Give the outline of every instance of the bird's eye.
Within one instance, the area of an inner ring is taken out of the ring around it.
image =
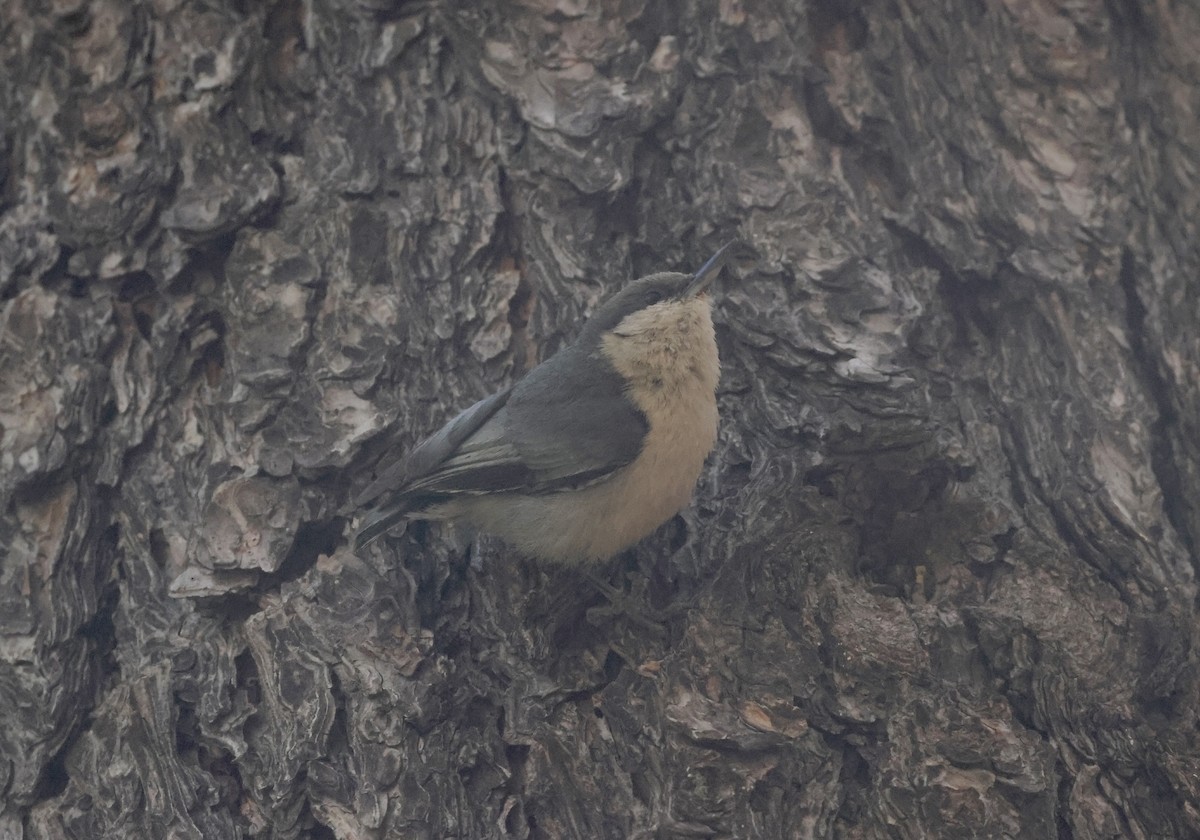
[[[649,304],[654,304],[660,302],[664,299],[664,295],[662,291],[657,289],[649,290],[648,297]]]

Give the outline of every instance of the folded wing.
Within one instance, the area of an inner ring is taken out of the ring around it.
[[[633,460],[640,451],[647,428],[646,419],[624,395],[620,378],[600,357],[587,364],[573,363],[571,356],[582,351],[568,347],[513,387],[474,404],[413,450],[404,460],[386,470],[354,500],[357,507],[377,501],[376,509],[366,518],[356,538],[356,548],[361,548],[408,515],[458,496],[500,492],[539,494],[573,489],[601,480]]]

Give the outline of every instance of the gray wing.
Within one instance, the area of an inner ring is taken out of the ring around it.
[[[622,381],[601,356],[587,357],[576,348],[567,348],[534,370],[509,391],[502,392],[473,405],[416,448],[404,461],[386,471],[354,500],[358,506],[383,496],[377,510],[364,522],[355,543],[360,548],[411,512],[434,502],[457,496],[496,492],[543,493],[578,487],[601,479],[638,457],[648,427],[645,417],[624,394]]]
[[[633,461],[640,452],[648,429],[647,419],[626,395],[623,381],[603,356],[573,347],[563,350],[518,384],[506,409],[506,438],[530,473],[530,481],[521,489],[533,493],[553,491],[590,483]]]
[[[457,453],[463,444],[502,409],[512,394],[512,389],[508,388],[478,402],[461,412],[437,432],[424,440],[404,458],[388,467],[369,485],[354,498],[353,505],[358,508],[367,505],[386,493],[407,491],[416,482],[433,474]]]
[[[355,536],[355,551],[360,550],[406,518],[411,511],[422,506],[422,486],[446,473],[453,474],[457,469],[452,463],[469,440],[492,421],[511,396],[512,389],[507,389],[472,405],[419,445],[402,460],[383,470],[372,483],[354,498],[353,505],[358,508],[373,504],[374,509],[365,516]]]

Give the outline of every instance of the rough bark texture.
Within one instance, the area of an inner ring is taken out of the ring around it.
[[[1180,1],[531,0],[513,2],[5,0],[0,21],[0,838],[1200,837],[1200,662],[1195,575],[1200,534],[1200,10]],[[542,566],[486,541],[468,555],[443,529],[416,527],[357,558],[347,551],[343,505],[378,462],[558,348],[600,297],[639,273],[690,268],[735,235],[762,252],[757,269],[726,285],[719,309],[722,433],[691,508],[636,550],[597,570],[606,592],[575,570]]]

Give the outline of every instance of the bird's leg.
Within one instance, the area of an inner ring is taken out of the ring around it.
[[[644,597],[645,591],[644,581],[640,586],[635,581],[635,591],[627,593],[600,579],[590,569],[582,568],[581,573],[610,603],[606,606],[591,607],[587,612],[589,616],[604,617],[624,616],[634,623],[657,633],[663,633],[661,622],[655,618],[661,618],[649,609]]]

